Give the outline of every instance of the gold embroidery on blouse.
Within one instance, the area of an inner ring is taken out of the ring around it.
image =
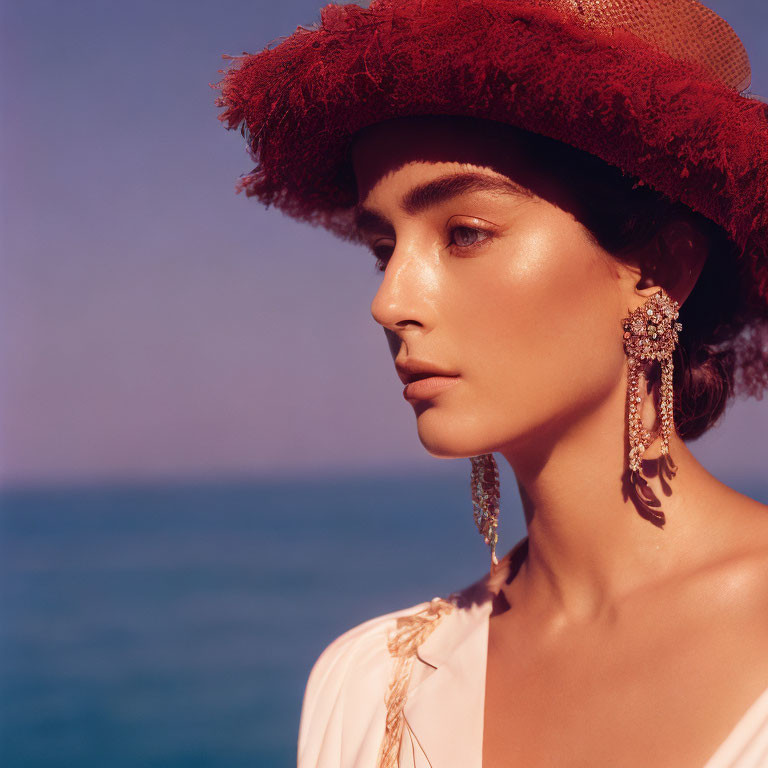
[[[378,768],[397,768],[403,724],[403,707],[405,703],[413,664],[417,649],[429,636],[443,618],[456,608],[455,603],[440,597],[434,597],[425,608],[413,614],[398,617],[396,625],[386,644],[394,662],[391,680],[386,698],[386,719],[385,732],[381,746]]]

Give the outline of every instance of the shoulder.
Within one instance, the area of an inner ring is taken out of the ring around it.
[[[741,496],[737,503],[724,507],[731,521],[730,533],[717,537],[719,545],[714,556],[681,584],[683,597],[687,599],[715,623],[726,621],[735,626],[741,626],[751,634],[757,633],[768,642],[768,505]]]
[[[766,514],[765,520],[759,531],[755,531],[753,543],[742,555],[735,557],[728,571],[728,577],[725,582],[730,599],[745,610],[745,618],[762,628],[764,638],[768,641],[768,506],[762,505]]]
[[[394,652],[398,653],[415,627],[436,626],[434,621],[457,608],[458,612],[485,599],[487,595],[487,575],[463,589],[369,619],[347,630],[325,647],[311,668],[305,689],[301,712],[298,741],[298,768],[356,768],[376,765],[384,733],[387,713],[386,699],[395,663],[388,646],[389,639],[395,640]],[[416,623],[408,622],[403,625],[402,619],[413,617]],[[396,633],[402,626],[403,636],[398,638]]]
[[[740,535],[737,546],[733,547],[733,554],[725,559],[723,565],[724,581],[731,600],[737,599],[746,606],[748,610],[754,610],[755,616],[768,620],[768,505],[743,496],[744,502],[742,506],[743,513],[739,518]],[[768,621],[764,624],[768,630]]]
[[[388,661],[387,640],[392,630],[396,628],[398,619],[418,612],[430,604],[426,601],[405,608],[371,618],[349,629],[335,639],[323,649],[310,671],[304,696],[304,709],[312,705],[312,698],[339,684],[353,668],[368,667],[372,664]]]
[[[411,606],[371,618],[347,630],[324,648],[311,669],[304,692],[299,729],[298,750],[298,768],[365,763],[360,750],[375,756],[384,731],[385,702],[392,659],[386,645],[390,635],[397,627],[399,618],[418,613],[430,605],[429,600]],[[348,752],[350,756],[347,762],[344,757]]]

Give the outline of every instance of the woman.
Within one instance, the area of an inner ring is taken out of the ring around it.
[[[491,548],[491,573],[459,592],[372,619],[344,633],[322,652],[307,681],[299,735],[299,766],[578,766],[753,768],[768,765],[768,508],[719,482],[698,463],[685,444],[714,425],[737,390],[759,397],[768,382],[768,107],[744,92],[750,79],[743,49],[726,23],[693,0],[661,4],[515,0],[380,0],[369,8],[326,6],[319,27],[300,30],[273,49],[241,59],[222,81],[223,120],[246,131],[258,166],[240,185],[263,201],[370,247],[383,278],[370,310],[386,335],[424,446],[435,457],[470,457],[475,521]],[[495,553],[499,490],[493,452],[501,453],[516,473],[528,535],[499,560]]]

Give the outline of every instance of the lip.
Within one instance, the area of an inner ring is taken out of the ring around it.
[[[403,397],[407,400],[429,399],[455,384],[459,380],[459,375],[451,376],[436,375],[410,382],[403,388]]]
[[[453,377],[458,375],[457,371],[447,370],[428,361],[411,358],[404,360],[395,362],[397,373],[403,384],[409,384],[417,377],[421,378],[432,377]]]

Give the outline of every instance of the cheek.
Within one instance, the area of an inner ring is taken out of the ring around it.
[[[492,258],[474,261],[474,269],[465,270],[463,290],[456,295],[458,316],[463,318],[463,330],[456,331],[465,341],[470,363],[467,373],[478,377],[476,381],[490,399],[511,398],[531,404],[583,399],[599,393],[603,396],[606,387],[615,384],[622,349],[618,288],[608,264],[576,225],[557,227],[550,224],[545,227],[534,227],[500,243]]]

